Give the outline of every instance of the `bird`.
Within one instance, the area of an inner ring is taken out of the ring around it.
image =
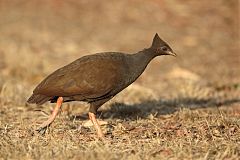
[[[149,48],[146,48],[136,53],[131,54],[119,52],[102,52],[84,56],[74,61],[73,62],[58,69],[49,75],[37,85],[27,102],[39,105],[43,104],[48,101],[52,103],[57,103],[52,113],[49,117],[48,120],[42,123],[37,130],[39,132],[45,133],[46,129],[53,123],[61,107],[64,102],[79,101],[87,102],[90,105],[88,115],[96,131],[99,138],[104,138],[104,135],[96,118],[98,108],[108,101],[135,81],[143,72],[152,59],[159,56],[166,55],[177,56],[176,54],[166,42],[161,39],[157,33],[156,33]]]

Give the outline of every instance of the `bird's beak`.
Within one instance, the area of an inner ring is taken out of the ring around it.
[[[177,57],[177,54],[173,51],[169,51],[167,52],[169,56],[170,55],[176,57]]]

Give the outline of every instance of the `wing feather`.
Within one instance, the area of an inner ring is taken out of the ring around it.
[[[40,83],[33,92],[36,94],[40,94],[50,96],[66,96],[81,95],[86,98],[100,97],[108,93],[113,89],[116,84],[121,82],[121,78],[124,71],[124,67],[122,67],[124,62],[123,56],[117,56],[117,58],[110,56],[94,55],[96,56],[89,56],[81,58],[57,70],[51,74]]]

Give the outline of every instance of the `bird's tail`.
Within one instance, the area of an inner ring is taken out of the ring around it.
[[[32,103],[40,105],[50,100],[52,98],[44,95],[36,94],[32,94],[31,96],[27,101],[28,103]]]

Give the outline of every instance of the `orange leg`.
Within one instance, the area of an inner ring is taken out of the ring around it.
[[[42,123],[37,130],[39,133],[44,134],[48,126],[49,127],[51,124],[55,119],[60,109],[63,102],[63,97],[59,97],[57,100],[56,107],[55,106],[54,110],[51,115],[48,119],[48,120]]]
[[[97,120],[96,119],[96,115],[93,113],[89,112],[88,114],[90,119],[92,122],[97,132],[97,134],[99,138],[103,138],[104,136],[104,134],[103,134],[99,124]]]

